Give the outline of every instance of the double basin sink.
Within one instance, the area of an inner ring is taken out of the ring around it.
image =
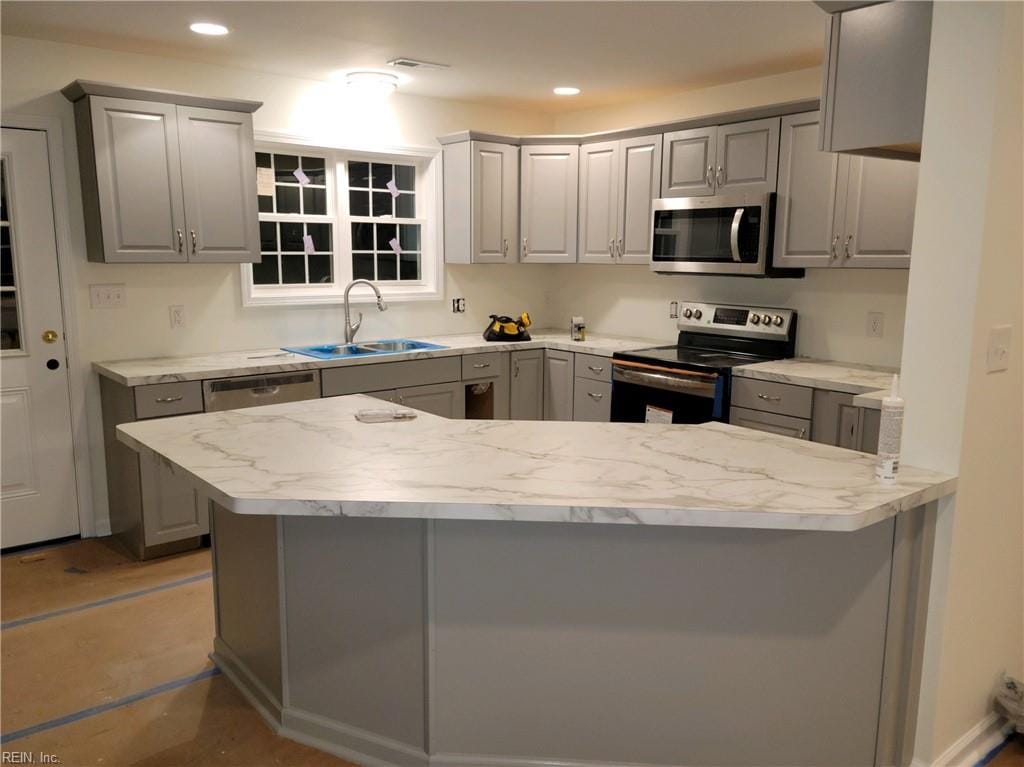
[[[282,347],[286,351],[319,359],[326,360],[393,354],[417,351],[436,350],[448,348],[441,345],[426,342],[407,339],[391,339],[361,343],[315,345],[299,347]]]

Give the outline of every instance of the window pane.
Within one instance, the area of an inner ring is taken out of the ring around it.
[[[313,215],[323,215],[327,213],[326,198],[326,189],[322,188],[303,187],[302,191],[303,199],[303,213]]]
[[[372,163],[372,187],[375,189],[386,189],[388,182],[393,181],[393,166],[389,164]]]
[[[392,252],[380,252],[377,257],[378,280],[397,280],[397,255]]]
[[[400,257],[400,280],[419,280],[420,253],[413,253],[403,252]]]
[[[392,197],[390,192],[372,192],[373,204],[373,216],[393,215],[392,202]]]
[[[305,265],[305,256],[302,254],[281,254],[282,278],[283,284],[300,284],[306,282]]]
[[[303,170],[312,184],[326,184],[326,179],[325,162],[324,158],[303,156],[301,159],[301,165]]]
[[[395,177],[396,185],[399,190],[410,191],[415,191],[415,167],[407,165],[395,165]]]
[[[278,251],[277,228],[276,223],[272,222],[260,221],[261,251]]]
[[[281,251],[296,251],[301,252],[304,250],[303,239],[303,225],[299,222],[280,222]]]
[[[353,279],[366,279],[373,280],[375,276],[374,271],[374,257],[372,253],[353,253],[352,259],[353,275]]]
[[[350,161],[348,164],[349,178],[349,187],[355,187],[368,188],[370,185],[369,178],[370,172],[369,163],[363,162]]]
[[[399,237],[402,250],[416,251],[420,250],[420,224],[403,224],[399,226],[400,237]]]
[[[306,223],[306,233],[311,236],[313,242],[314,250],[319,251],[325,251],[329,252],[333,250],[331,239],[331,225],[324,223]]]
[[[272,167],[271,154],[262,152],[256,152],[256,167],[270,168]]]
[[[278,257],[276,254],[263,254],[261,263],[252,265],[253,283],[258,285],[273,284],[279,284]]]
[[[259,212],[263,212],[270,213],[274,212],[273,204],[275,199],[270,195],[258,195],[258,208]]]
[[[322,283],[329,283],[333,282],[332,275],[332,257],[328,254],[310,254],[308,257],[309,273],[309,284]]]
[[[415,218],[415,195],[403,193],[395,199],[396,205],[396,216],[402,218]]]
[[[380,251],[390,250],[389,242],[396,237],[397,229],[397,224],[375,224],[377,230],[376,249]]]
[[[297,156],[276,154],[274,155],[275,175],[277,182],[294,183],[296,180],[293,171],[299,167]]]
[[[14,292],[0,294],[0,349],[6,350],[21,349],[17,309],[17,297]]]
[[[15,284],[12,251],[10,244],[10,230],[8,226],[0,227],[0,285],[9,287],[13,287]]]
[[[281,186],[276,186],[277,213],[300,213],[299,204],[299,189],[297,186],[293,187]]]
[[[369,196],[369,192],[355,191],[350,191],[349,195],[350,209],[350,214],[354,216],[370,216]]]
[[[374,246],[373,235],[373,224],[367,223],[354,222],[351,224],[352,232],[352,250],[373,250]]]
[[[6,177],[5,164],[0,158],[0,220],[5,221],[9,220],[8,215],[7,196]]]

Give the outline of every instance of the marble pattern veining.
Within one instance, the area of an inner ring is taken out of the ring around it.
[[[954,492],[955,478],[907,466],[901,468],[898,484],[883,487],[873,477],[874,456],[718,423],[691,426],[647,424],[449,420],[421,412],[414,421],[364,424],[353,417],[360,408],[380,408],[382,403],[363,394],[231,411],[136,422],[118,426],[118,438],[148,460],[161,462],[225,507],[238,513],[255,514],[574,522],[853,531]]]
[[[870,409],[881,410],[883,400],[890,395],[891,387],[875,391],[867,392],[854,396],[852,403],[855,406]]]
[[[416,336],[416,340],[442,345],[446,349],[418,351],[384,355],[371,355],[335,360],[321,360],[275,349],[228,352],[180,357],[169,357],[99,362],[92,363],[96,372],[125,386],[130,386],[198,380],[221,377],[265,374],[448,356],[500,350],[507,351],[540,348],[548,348],[610,357],[613,353],[666,344],[673,341],[602,336],[575,343],[566,331],[544,330],[531,333],[532,341],[516,342],[486,342],[479,333],[437,336]]]
[[[786,383],[854,394],[867,393],[889,388],[893,374],[900,372],[893,368],[801,358],[794,358],[750,364],[733,368],[733,375],[742,377]]]

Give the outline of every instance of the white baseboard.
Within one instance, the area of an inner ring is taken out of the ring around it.
[[[930,765],[919,759],[913,761],[911,767],[974,767],[993,749],[1005,740],[1013,730],[1012,724],[995,712],[991,712],[967,731]]]

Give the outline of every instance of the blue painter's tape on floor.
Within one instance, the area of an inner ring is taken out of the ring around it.
[[[194,682],[213,677],[220,673],[219,668],[213,667],[193,675],[170,681],[131,695],[38,724],[0,735],[0,744],[6,744],[12,741],[68,724],[118,708],[169,691],[183,687]]]
[[[1011,734],[1002,742],[989,751],[974,767],[983,767],[993,761],[1005,747],[1009,745],[1014,736]]]
[[[193,583],[212,578],[212,572],[206,572],[200,574],[148,588],[126,593],[84,604],[60,609],[38,615],[12,620],[0,624],[0,630],[6,630],[64,615],[98,607]]]

